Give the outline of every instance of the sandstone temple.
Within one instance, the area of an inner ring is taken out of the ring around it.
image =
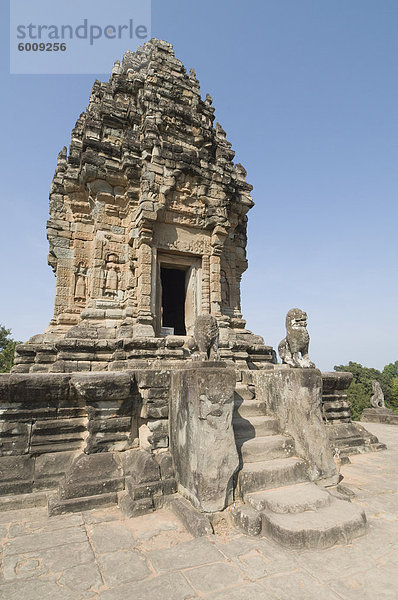
[[[194,70],[188,74],[169,43],[153,39],[135,52],[128,52],[114,66],[109,82],[95,81],[86,111],[79,116],[69,146],[60,152],[50,192],[50,217],[46,227],[50,250],[48,260],[56,278],[54,314],[45,332],[18,346],[12,373],[0,375],[0,506],[47,504],[50,515],[117,503],[127,515],[143,514],[168,502],[189,522],[196,519],[204,533],[211,531],[211,516],[224,511],[234,525],[253,535],[267,535],[290,547],[327,547],[365,533],[366,515],[348,500],[340,483],[338,464],[350,454],[383,448],[376,438],[352,420],[346,392],[352,376],[348,373],[321,373],[309,359],[305,312],[295,309],[287,314],[287,335],[279,347],[283,365],[261,336],[248,331],[241,311],[240,284],[246,268],[247,214],[253,205],[245,168],[233,162],[234,153],[221,125],[215,122],[211,95],[202,96]]]
[[[244,167],[233,163],[234,153],[222,127],[215,123],[211,96],[201,99],[199,84],[192,69],[189,75],[168,44],[151,42],[134,54],[129,52],[115,65],[109,83],[94,83],[87,110],[80,116],[72,133],[70,148],[61,150],[50,194],[50,218],[46,229],[50,245],[49,262],[56,276],[54,317],[44,335],[36,336],[17,359],[17,372],[55,372],[120,370],[143,364],[152,359],[181,359],[185,357],[183,336],[192,335],[196,316],[205,313],[215,315],[220,327],[220,358],[247,366],[252,363],[273,361],[272,349],[263,345],[262,339],[246,331],[240,304],[240,281],[247,267],[246,252],[247,212],[253,205]]]

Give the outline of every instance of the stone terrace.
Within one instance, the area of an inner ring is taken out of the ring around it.
[[[357,494],[354,501],[365,508],[369,521],[369,533],[347,546],[338,546],[322,551],[289,551],[263,538],[250,538],[231,529],[222,521],[215,525],[215,535],[193,539],[174,515],[166,508],[151,514],[131,519],[125,519],[119,509],[111,508],[49,518],[44,508],[4,512],[0,516],[0,535],[2,546],[2,569],[0,577],[0,600],[28,599],[75,600],[81,599],[106,600],[196,600],[200,598],[211,600],[309,600],[313,599],[332,600],[393,600],[398,598],[398,479],[396,467],[398,459],[398,428],[374,423],[365,426],[388,445],[387,451],[352,456],[350,464],[343,467],[344,484]]]

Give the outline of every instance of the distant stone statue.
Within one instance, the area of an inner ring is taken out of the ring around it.
[[[372,407],[375,408],[385,408],[384,394],[381,387],[379,382],[377,380],[373,380],[372,383],[372,388],[373,394],[371,397],[370,402]]]
[[[315,364],[309,359],[308,351],[310,338],[307,329],[307,314],[299,308],[293,308],[287,313],[286,320],[286,337],[280,343],[278,347],[278,351],[283,363],[293,367],[304,368],[314,368]]]
[[[205,360],[218,360],[219,358],[218,349],[219,329],[217,320],[210,313],[197,316],[194,327],[194,338],[189,346],[191,351],[198,351],[199,354],[198,358]]]

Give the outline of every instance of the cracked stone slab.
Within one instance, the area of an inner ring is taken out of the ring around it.
[[[84,565],[77,565],[69,569],[66,569],[58,579],[58,583],[62,586],[68,587],[72,592],[77,593],[92,591],[93,592],[98,592],[103,585],[103,580],[96,564],[86,564]]]
[[[148,553],[149,558],[156,571],[161,572],[172,570],[178,570],[215,562],[225,562],[225,558],[207,538],[198,538],[193,540],[183,543],[170,549],[153,551]]]
[[[273,595],[266,597],[264,593],[264,589],[256,583],[251,583],[235,588],[222,591],[211,596],[211,600],[277,600],[277,597]]]
[[[44,549],[69,544],[83,542],[87,541],[87,537],[85,529],[81,527],[70,527],[72,528],[63,529],[52,532],[40,533],[17,537],[6,543],[4,552],[6,556],[34,551],[38,548]]]
[[[94,555],[87,539],[85,542],[69,544],[48,549],[37,548],[35,551],[5,556],[3,560],[3,572],[5,580],[10,580],[24,578],[27,573],[38,576],[50,573],[59,573],[66,569],[76,566],[94,563]]]
[[[337,595],[326,586],[321,583],[304,571],[298,571],[291,573],[285,573],[282,575],[277,575],[262,579],[257,582],[262,585],[266,593],[265,599],[276,597],[279,600],[290,600],[294,599],[301,600],[340,600],[340,597]]]
[[[335,580],[340,577],[348,576],[353,574],[362,572],[372,568],[374,565],[374,558],[369,554],[365,552],[357,552],[354,546],[338,546],[321,552],[317,551],[309,551],[298,554],[297,559],[301,566],[307,570],[312,575],[316,577],[323,582],[330,582]]]
[[[42,519],[22,522],[12,524],[9,529],[8,537],[13,538],[25,535],[52,532],[57,530],[80,526],[84,523],[81,515],[77,514],[72,515],[66,515],[59,517],[54,517],[50,519],[44,515]]]
[[[207,565],[184,571],[184,574],[194,589],[203,594],[219,591],[221,589],[231,587],[243,583],[243,579],[242,575],[236,567],[232,565],[220,563]]]
[[[21,600],[21,598],[25,598],[27,600],[76,600],[76,594],[70,590],[61,587],[53,581],[37,579],[33,579],[29,580],[22,580],[10,583],[7,583],[0,586],[0,600]]]
[[[134,584],[128,584],[102,592],[99,596],[99,600],[120,600],[123,598],[130,598],[136,600],[190,600],[195,598],[195,594],[193,590],[181,573],[170,573]]]
[[[108,587],[117,586],[129,582],[139,581],[148,577],[153,573],[148,567],[145,557],[137,551],[131,550],[125,550],[102,555],[97,559],[106,584]]]
[[[272,542],[265,539],[252,539],[242,535],[241,537],[226,543],[217,543],[217,547],[226,557],[234,561],[247,577],[254,580],[283,571],[295,570],[298,566],[295,554],[284,549]]]
[[[104,522],[87,526],[88,533],[90,540],[94,547],[95,551],[99,554],[110,552],[115,552],[120,550],[131,549],[137,544],[132,534],[123,522]]]
[[[373,600],[377,597],[377,600],[395,600],[398,596],[398,571],[396,565],[384,565],[379,567],[361,571],[355,574],[339,578],[334,581],[330,584],[343,600]]]

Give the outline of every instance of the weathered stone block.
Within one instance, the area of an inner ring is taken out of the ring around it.
[[[159,466],[152,455],[146,451],[137,449],[135,450],[129,450],[122,453],[121,457],[123,472],[126,477],[129,477],[133,484],[137,485],[160,480],[161,475]]]
[[[10,402],[27,403],[31,406],[37,404],[45,406],[56,406],[61,400],[65,401],[69,396],[69,384],[70,376],[62,374],[42,373],[16,374],[12,373],[9,380],[10,391]]]
[[[160,468],[160,471],[162,479],[167,479],[175,477],[175,473],[172,456],[170,452],[163,452],[154,457]]]
[[[64,477],[77,453],[70,451],[65,451],[63,452],[45,453],[36,457],[35,461],[34,482],[34,487],[37,489],[44,489],[53,487]]]
[[[206,368],[201,367],[172,372],[170,416],[170,447],[174,462],[179,489],[195,506],[206,512],[222,510],[230,502],[233,486],[233,476],[239,464],[232,424],[233,401],[236,377],[233,370],[212,367]]]
[[[398,414],[394,413],[391,409],[385,408],[368,408],[363,411],[361,418],[362,421],[374,422],[392,424],[398,424]]]
[[[90,497],[102,494],[107,494],[112,492],[116,492],[124,488],[124,479],[120,476],[119,478],[107,479],[101,479],[93,480],[89,479],[83,482],[71,483],[61,482],[59,486],[59,498],[63,500],[73,498]],[[88,473],[86,477],[90,478],[90,473]]]
[[[81,448],[85,437],[86,427],[86,419],[78,418],[65,419],[59,418],[57,419],[38,420],[33,423],[30,445],[30,452],[36,454],[69,450],[76,450]]]
[[[256,397],[260,400],[265,400],[268,414],[275,417],[278,421],[281,432],[291,436],[294,440],[297,455],[307,461],[310,480],[323,480],[328,483],[337,483],[337,473],[321,411],[322,387],[322,377],[320,371],[310,368],[294,368],[284,367],[270,371],[258,371],[253,374],[256,387]]]
[[[137,370],[135,373],[135,378],[137,382],[139,388],[168,388],[170,384],[170,371],[166,370]]]
[[[166,419],[169,415],[169,409],[168,405],[164,406],[156,406],[155,404],[149,403],[148,403],[146,407],[146,413],[148,418],[155,419]]]
[[[138,500],[133,500],[127,491],[123,491],[118,493],[118,504],[124,515],[128,518],[130,518],[145,514],[154,510],[153,498],[145,498]]]
[[[145,498],[151,498],[162,495],[163,490],[162,481],[149,482],[142,484],[137,485],[132,479],[131,477],[126,477],[125,481],[125,485],[128,492],[133,500],[137,500]]]
[[[178,488],[176,479],[172,478],[173,479],[167,479],[162,481],[162,489],[163,495],[171,495],[176,493]]]
[[[32,491],[34,467],[34,459],[29,456],[26,455],[22,456],[5,456],[0,458],[0,494],[21,493],[27,493]]]
[[[31,428],[31,423],[5,422],[0,422],[0,456],[13,455],[20,455],[28,453]]]
[[[261,514],[252,507],[250,506],[244,505],[236,507],[232,511],[232,515],[233,521],[236,527],[251,536],[256,536],[260,535],[262,528],[262,521]]]
[[[71,386],[76,392],[79,395],[89,402],[95,402],[107,400],[123,400],[129,398],[131,391],[131,376],[127,373],[108,373],[84,374],[73,374],[71,378]]]
[[[75,483],[79,482],[83,483],[88,479],[93,480],[97,479],[102,480],[112,479],[122,477],[123,474],[118,453],[101,453],[92,455],[82,454],[76,457],[65,476],[66,483]]]
[[[7,373],[5,374],[1,373],[3,374],[0,374],[0,403],[2,404],[9,401],[9,382],[11,375]]]

